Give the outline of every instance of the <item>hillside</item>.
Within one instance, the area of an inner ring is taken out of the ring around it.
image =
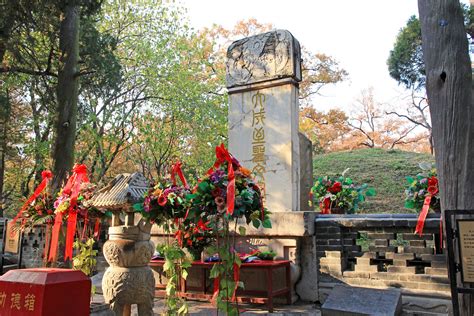
[[[340,174],[347,168],[351,168],[345,175],[351,178],[357,183],[367,183],[377,191],[377,195],[370,198],[362,204],[358,213],[404,213],[415,212],[412,210],[404,208],[404,191],[406,184],[406,176],[414,176],[422,170],[417,166],[421,162],[434,162],[434,157],[428,154],[424,154],[395,150],[373,149],[359,149],[357,150],[317,155],[313,157],[313,176],[315,180],[319,176]]]

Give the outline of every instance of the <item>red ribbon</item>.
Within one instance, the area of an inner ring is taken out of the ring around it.
[[[415,235],[417,232],[421,238],[422,235],[425,221],[428,214],[429,209],[431,202],[432,197],[437,196],[435,195],[439,192],[438,185],[438,181],[436,177],[432,175],[432,177],[428,179],[428,187],[427,189],[428,193],[425,198],[423,207],[422,207],[415,230]]]
[[[73,248],[74,238],[76,230],[77,220],[77,211],[75,210],[70,210],[68,214],[67,227],[66,243],[65,248],[65,255],[64,260],[68,259],[72,260],[73,252]]]
[[[34,192],[23,205],[19,212],[18,213],[12,221],[11,224],[13,226],[17,220],[21,217],[23,212],[43,191],[46,187],[53,175],[50,170],[46,170],[42,172],[42,181],[38,186]]]
[[[320,209],[322,209],[321,214],[331,214],[330,207],[331,202],[329,197],[327,197],[321,202],[320,203]]]
[[[237,292],[240,275],[240,266],[235,263],[233,264],[234,276],[234,280],[235,284],[233,293],[231,301],[235,301],[236,299],[236,292]]]
[[[62,224],[63,214],[64,213],[60,212],[56,214],[55,219],[55,220],[52,232],[51,239],[50,249],[48,261],[52,262],[52,261],[56,260],[56,257],[58,245],[59,235]]]
[[[81,240],[84,240],[86,236],[87,228],[89,222],[88,213],[85,213],[84,220],[83,228],[81,236]]]
[[[72,260],[74,237],[76,232],[77,220],[77,212],[75,208],[77,204],[77,200],[79,196],[81,184],[89,182],[87,175],[87,167],[83,164],[75,165],[73,169],[73,173],[69,178],[61,194],[70,196],[68,212],[68,220],[64,260],[70,259]],[[51,242],[51,246],[49,260],[55,260],[57,250],[59,234],[62,222],[63,215],[59,211],[56,215]]]
[[[175,233],[175,238],[177,239],[178,243],[181,248],[183,247],[183,233],[179,228]]]
[[[215,304],[217,297],[219,293],[220,287],[219,289],[220,283],[220,278],[218,277],[217,276],[214,280],[213,284],[213,288],[214,290],[213,295],[211,301],[212,304]]]
[[[75,208],[77,204],[77,200],[79,196],[81,184],[89,182],[87,175],[87,167],[82,164],[78,165],[75,165],[73,169],[72,181],[68,181],[66,188],[63,190],[67,192],[66,193],[70,191],[70,195],[69,210],[66,240],[65,251],[65,255],[64,260],[68,259],[72,260],[74,238],[76,230],[77,222],[77,212]]]
[[[214,170],[219,168],[224,162],[228,162],[228,171],[227,178],[228,176],[227,195],[227,214],[232,215],[234,210],[235,194],[235,176],[232,162],[233,162],[232,156],[230,154],[225,148],[224,144],[220,144],[222,145],[216,147],[216,160],[213,166],[208,170],[207,174],[210,175]]]
[[[417,224],[415,230],[415,234],[419,234],[420,238],[422,236],[423,232],[424,225],[429,209],[432,197],[431,194],[429,194],[425,197],[424,204],[420,213]]]
[[[100,226],[101,222],[99,218],[96,218],[96,220],[94,230],[94,235],[93,235],[96,240],[98,240],[100,236]]]
[[[176,174],[178,175],[182,183],[186,188],[187,186],[187,182],[182,171],[181,166],[182,168],[182,163],[179,161],[178,161],[173,165],[171,173],[171,178],[173,185],[176,185]]]

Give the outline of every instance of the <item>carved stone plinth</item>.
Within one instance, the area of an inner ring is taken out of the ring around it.
[[[110,265],[105,272],[102,283],[103,293],[105,301],[117,316],[124,316],[128,313],[130,305],[137,304],[139,316],[153,316],[153,305],[155,281],[152,271],[148,265],[154,251],[154,246],[150,239],[150,233],[151,225],[141,221],[137,226],[114,226],[109,228],[109,239],[104,245],[103,250],[105,258]]]

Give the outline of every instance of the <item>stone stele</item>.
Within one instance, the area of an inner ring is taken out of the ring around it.
[[[281,29],[235,41],[229,48],[227,54],[227,85],[230,97],[229,118],[229,148],[231,153],[246,167],[251,169],[256,175],[256,179],[265,191],[265,205],[271,212],[294,211],[302,210],[300,203],[300,154],[298,130],[298,83],[301,79],[301,63],[299,42],[287,31]]]

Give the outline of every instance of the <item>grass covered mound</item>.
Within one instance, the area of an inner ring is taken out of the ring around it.
[[[360,204],[357,213],[412,213],[417,211],[410,209],[406,209],[404,206],[405,195],[404,190],[407,185],[406,176],[414,176],[422,171],[418,165],[421,162],[434,162],[434,156],[427,154],[416,153],[397,150],[373,149],[360,149],[351,151],[330,153],[326,154],[313,156],[313,179],[326,175],[331,176],[340,175],[345,169],[351,168],[345,175],[353,179],[354,182],[359,184],[366,183],[376,190],[376,196],[370,198]]]

